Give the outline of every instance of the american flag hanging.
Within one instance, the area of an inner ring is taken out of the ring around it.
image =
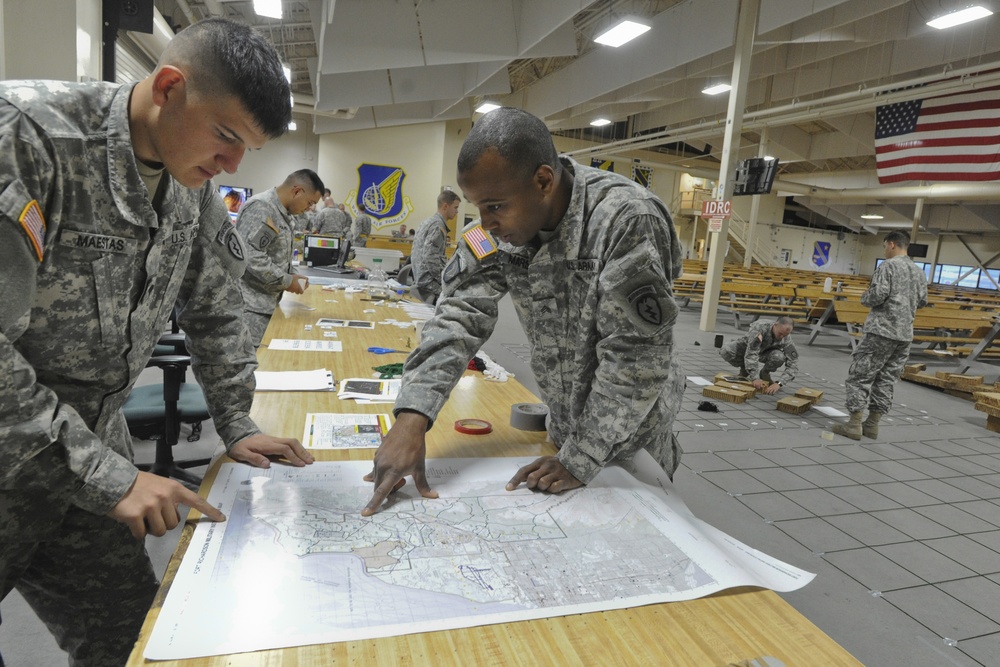
[[[875,139],[877,175],[881,184],[912,180],[935,181],[985,181],[1000,180],[1000,85],[975,90],[881,106],[877,107]]]

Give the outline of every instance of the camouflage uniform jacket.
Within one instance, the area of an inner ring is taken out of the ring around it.
[[[135,164],[127,113],[132,86],[31,81],[0,82],[0,450],[3,456],[0,485],[5,505],[35,494],[99,514],[107,513],[131,486],[138,472],[131,462],[131,441],[121,409],[166,323],[177,300],[197,379],[203,386],[216,427],[228,446],[260,431],[248,416],[253,396],[255,357],[242,320],[243,304],[238,282],[246,250],[233,229],[224,203],[210,182],[195,191],[180,186],[164,172],[161,182],[163,198],[157,215]]]
[[[317,217],[318,217],[316,229],[317,233],[326,235],[345,236],[348,234],[351,228],[351,218],[346,211],[341,211],[337,206],[332,207],[327,207],[318,212]]]
[[[774,338],[773,329],[774,321],[759,320],[749,325],[747,334],[726,346],[723,352],[732,357],[731,363],[741,363],[746,370],[751,381],[760,379],[760,372],[763,366],[759,358],[774,350],[782,352],[786,359],[781,376],[778,380],[782,385],[786,385],[794,379],[798,371],[797,364],[798,354],[790,335],[780,340]]]
[[[411,256],[414,283],[419,291],[426,301],[433,303],[441,292],[441,278],[446,258],[447,224],[440,213],[436,213],[421,224],[415,235],[412,247]]]
[[[520,248],[504,243],[499,251],[478,260],[464,241],[445,267],[443,289],[434,317],[425,324],[419,346],[407,359],[401,393],[395,404],[396,412],[407,408],[435,418],[472,356],[489,337],[497,321],[499,300],[509,291],[532,348],[531,365],[542,396],[551,411],[550,434],[559,447],[559,460],[580,482],[588,483],[611,459],[628,459],[641,448],[646,448],[667,472],[674,472],[681,454],[670,429],[684,390],[684,378],[675,355],[673,331],[677,310],[672,294],[672,279],[681,273],[680,246],[668,210],[650,192],[623,177],[560,158],[573,185],[569,208],[548,241]]]
[[[366,247],[367,239],[371,234],[371,230],[372,222],[370,217],[364,213],[360,213],[351,225],[350,234],[351,245],[355,247]]]
[[[875,334],[890,339],[900,341],[913,341],[913,323],[916,309],[927,305],[927,294],[926,277],[923,271],[905,254],[888,259],[880,264],[873,274],[869,288],[862,294],[861,302],[871,309],[863,326],[863,332]]]
[[[272,314],[286,288],[290,286],[293,274],[291,270],[292,248],[294,237],[294,223],[291,216],[281,202],[274,187],[249,199],[241,209],[237,217],[236,228],[249,247],[247,266],[242,282],[243,292],[247,310],[261,314]]]

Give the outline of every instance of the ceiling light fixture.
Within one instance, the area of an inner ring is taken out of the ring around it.
[[[708,87],[702,90],[703,93],[709,95],[716,95],[731,90],[731,85],[722,83],[712,86]]]
[[[294,131],[297,129],[297,125],[295,121],[294,120],[289,122],[287,127],[288,131]]]
[[[603,118],[599,118],[591,121],[590,125],[596,127],[602,127],[611,124],[612,122],[611,120]]]
[[[632,40],[650,30],[651,26],[634,16],[627,16],[622,18],[609,28],[594,38],[595,42],[616,48]]]
[[[256,15],[280,19],[282,18],[282,0],[253,0],[253,5]]]
[[[772,161],[776,158],[774,156],[766,155],[762,158],[766,161]]]
[[[927,22],[928,26],[938,29],[945,29],[990,16],[993,12],[981,6],[973,6],[947,14]]]
[[[881,220],[885,217],[876,213],[866,213],[859,216],[863,219],[868,220]]]
[[[484,102],[474,110],[478,113],[484,114],[494,110],[500,108],[500,105],[490,102]]]
[[[292,71],[290,66],[283,64],[282,68],[285,77],[289,84],[293,83],[292,82]]]

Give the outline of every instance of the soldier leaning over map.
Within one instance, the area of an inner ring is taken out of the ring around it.
[[[681,273],[681,255],[675,229],[665,206],[647,190],[618,175],[580,165],[557,154],[543,122],[518,109],[504,108],[486,114],[475,126],[460,151],[457,180],[467,199],[478,207],[483,221],[466,227],[460,246],[443,271],[443,289],[434,317],[426,323],[418,349],[407,360],[401,393],[395,404],[396,422],[376,454],[370,481],[376,482],[373,498],[361,513],[369,516],[410,474],[423,497],[437,497],[426,482],[424,436],[471,358],[491,334],[497,320],[499,300],[509,291],[532,348],[532,369],[551,414],[549,433],[559,450],[558,456],[544,456],[519,470],[506,487],[511,491],[524,481],[529,488],[556,493],[588,483],[610,461],[629,458],[644,447],[669,474],[677,468],[681,451],[671,431],[685,383],[674,351],[673,326],[677,312],[672,293],[672,279]],[[500,250],[493,243],[490,233],[501,239]]]

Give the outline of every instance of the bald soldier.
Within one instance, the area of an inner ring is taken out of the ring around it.
[[[308,286],[308,278],[294,270],[292,265],[295,228],[294,217],[312,209],[320,199],[324,184],[313,170],[302,169],[288,175],[282,184],[250,198],[242,207],[237,217],[236,228],[248,246],[248,264],[242,280],[242,285],[246,309],[246,321],[254,347],[259,346],[272,315],[284,291],[302,295]]]
[[[505,487],[511,491],[523,483],[539,491],[557,493],[589,483],[610,461],[630,459],[643,448],[672,476],[682,454],[671,428],[686,382],[675,355],[673,327],[677,312],[671,282],[681,272],[681,250],[667,207],[644,188],[619,175],[588,167],[558,156],[544,122],[519,109],[501,108],[481,117],[463,144],[458,158],[458,184],[467,200],[479,209],[481,221],[466,226],[457,250],[444,269],[442,291],[433,317],[425,324],[418,348],[406,360],[402,388],[394,406],[396,420],[374,457],[374,496],[361,514],[371,515],[408,474],[423,497],[436,498],[425,476],[425,434],[476,352],[490,336],[498,319],[498,301],[509,292],[531,345],[531,367],[551,416],[549,434],[559,451],[556,456],[544,456],[521,468]]]
[[[16,587],[69,654],[72,666],[124,665],[158,586],[142,541],[146,534],[161,535],[179,523],[178,504],[186,505],[217,521],[226,517],[180,483],[137,470],[132,462],[131,441],[121,409],[176,303],[197,379],[203,388],[217,430],[233,458],[266,467],[270,456],[284,456],[297,466],[312,461],[297,441],[264,436],[248,415],[253,396],[255,355],[242,319],[243,301],[239,285],[247,250],[230,223],[227,208],[209,180],[221,172],[234,173],[246,151],[282,134],[290,118],[289,90],[277,52],[256,31],[224,19],[196,23],[174,37],[151,75],[136,84],[0,81],[0,452],[0,595]]]
[[[724,346],[720,351],[720,355],[733,366],[740,368],[740,375],[751,381],[758,390],[770,395],[776,394],[782,387],[792,381],[797,373],[798,353],[790,337],[794,327],[794,319],[782,315],[774,321],[758,320],[750,325],[746,334]],[[772,374],[781,367],[785,367],[779,379],[774,379]]]

